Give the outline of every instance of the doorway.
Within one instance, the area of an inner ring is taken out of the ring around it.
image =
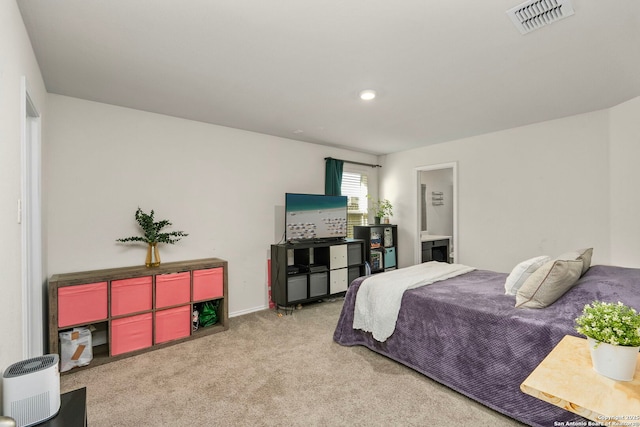
[[[435,236],[442,237],[450,237],[449,257],[450,263],[458,262],[459,258],[457,223],[458,214],[457,195],[457,163],[453,162],[420,167],[416,168],[416,187],[417,213],[415,259],[416,264],[422,262],[422,242]]]

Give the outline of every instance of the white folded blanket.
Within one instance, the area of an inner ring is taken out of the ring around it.
[[[451,264],[435,261],[431,261],[409,267],[373,275],[365,279],[361,284],[356,295],[353,328],[372,333],[374,339],[383,343],[394,331],[404,292],[410,289],[440,281],[470,272],[476,268],[458,264]]]

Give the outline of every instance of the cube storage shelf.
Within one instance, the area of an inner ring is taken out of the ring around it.
[[[365,258],[370,265],[373,274],[395,269],[397,268],[397,261],[398,257],[397,250],[398,240],[397,225],[387,224],[375,224],[377,225],[354,226],[354,237],[365,241]]]
[[[271,245],[271,276],[272,300],[277,306],[284,307],[310,302],[345,292],[350,282],[364,274],[364,241],[353,239],[337,241],[306,242]]]
[[[49,353],[60,353],[59,333],[78,327],[95,327],[94,335],[93,360],[88,366],[73,369],[69,372],[98,365],[228,329],[228,261],[216,258],[195,260],[166,263],[154,268],[138,266],[52,275],[48,283],[49,303]],[[193,330],[192,315],[193,309],[208,301],[216,302],[218,307],[217,324]]]

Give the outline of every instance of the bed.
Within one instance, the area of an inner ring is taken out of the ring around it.
[[[523,381],[565,335],[581,336],[574,330],[574,320],[582,311],[585,304],[598,300],[614,302],[621,301],[640,310],[640,269],[595,265],[588,269],[571,289],[546,308],[515,308],[516,296],[504,294],[507,274],[483,270],[476,270],[442,281],[404,291],[394,333],[383,342],[375,340],[371,333],[353,328],[355,298],[365,277],[358,278],[349,286],[333,340],[344,346],[361,345],[403,364],[484,405],[528,425],[543,427],[558,425],[553,423],[573,421],[586,422],[584,418],[523,393],[519,387]]]

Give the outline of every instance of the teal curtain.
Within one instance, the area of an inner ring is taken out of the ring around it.
[[[326,158],[326,162],[325,185],[325,195],[341,195],[341,189],[343,169],[344,161],[330,158]]]

